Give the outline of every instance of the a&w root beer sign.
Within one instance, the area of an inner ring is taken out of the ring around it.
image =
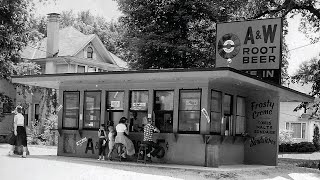
[[[281,60],[282,22],[281,17],[276,19],[271,19],[248,21],[236,22],[217,24],[216,62],[216,67],[231,67],[240,70],[242,70],[252,75],[258,76],[264,79],[272,81],[279,84],[281,77]]]

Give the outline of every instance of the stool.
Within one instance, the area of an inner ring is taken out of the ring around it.
[[[123,150],[124,145],[121,143],[115,143],[115,144],[112,151],[116,150],[116,152],[117,156],[115,157],[114,158],[120,161],[122,161],[122,157],[123,159],[122,154],[124,153]]]
[[[145,144],[140,144],[140,145],[138,153],[137,162],[142,162],[146,164],[147,158],[147,151],[149,147],[149,145]],[[141,153],[141,152],[143,152],[142,156]],[[141,159],[142,158],[144,159]]]

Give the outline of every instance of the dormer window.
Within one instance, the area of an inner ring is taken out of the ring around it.
[[[88,47],[87,50],[87,58],[93,58],[93,48],[92,47]]]

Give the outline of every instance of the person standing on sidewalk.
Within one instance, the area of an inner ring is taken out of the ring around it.
[[[105,128],[104,124],[102,124],[101,123],[100,128],[98,132],[99,142],[99,159],[97,160],[105,160],[105,156],[106,140],[106,132],[104,128]]]
[[[12,148],[10,152],[9,151],[9,155],[13,155],[14,148],[14,144],[16,146],[23,146],[23,153],[22,157],[25,158],[26,158],[27,154],[27,141],[26,130],[24,126],[25,124],[25,120],[23,115],[22,114],[22,108],[21,106],[17,106],[15,110],[16,111],[16,115],[14,117],[14,134],[16,137],[16,138],[15,142],[11,144],[12,146]]]
[[[160,130],[156,127],[152,125],[152,119],[150,118],[148,118],[147,123],[144,127],[144,138],[142,143],[151,146],[152,148],[148,148],[147,153],[147,157],[150,158],[151,158],[151,154],[153,157],[155,156],[160,152],[161,148],[157,143],[153,142],[153,133],[156,132],[160,133]],[[153,148],[154,148],[153,152],[152,149]]]

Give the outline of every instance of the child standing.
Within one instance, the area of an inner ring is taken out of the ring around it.
[[[103,124],[102,123],[98,132],[99,142],[99,159],[97,160],[105,160],[105,154],[106,142],[106,138],[105,125]],[[101,157],[102,155],[102,159]]]
[[[115,137],[116,133],[113,126],[109,126],[108,129],[109,131],[108,136],[109,144],[108,142],[109,148],[108,158],[111,159],[111,153],[112,153],[115,142]]]

